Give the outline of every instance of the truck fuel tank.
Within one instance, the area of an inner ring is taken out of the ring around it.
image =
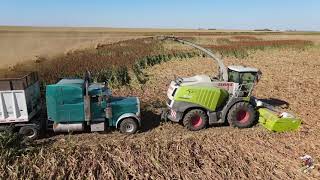
[[[75,124],[66,124],[56,123],[54,124],[53,125],[53,129],[55,133],[70,132],[80,132],[84,131],[84,125],[83,123]]]

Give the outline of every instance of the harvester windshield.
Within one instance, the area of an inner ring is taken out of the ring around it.
[[[252,72],[244,72],[242,73],[235,71],[230,70],[229,73],[229,82],[233,82],[241,84],[255,83],[256,77],[256,73]]]
[[[236,92],[235,95],[240,97],[244,97],[251,96],[251,94],[255,84],[259,81],[261,73],[260,72],[260,71],[254,68],[250,68],[241,66],[230,66],[228,69],[228,78],[229,82],[238,83],[238,87]]]
[[[261,73],[258,69],[249,67],[239,66],[229,66],[228,69],[228,78],[229,82],[232,82],[242,84],[255,83],[259,81],[261,74]]]

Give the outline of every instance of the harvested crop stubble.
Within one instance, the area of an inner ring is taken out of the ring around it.
[[[291,136],[284,134],[272,134],[260,128],[241,130],[226,127],[209,129],[201,132],[189,132],[177,124],[167,124],[163,125],[156,129],[146,133],[128,137],[123,136],[117,133],[105,135],[92,134],[73,136],[65,140],[63,136],[55,137],[53,144],[45,146],[38,152],[30,153],[19,158],[6,168],[13,169],[10,173],[10,179],[20,178],[47,178],[51,179],[62,178],[80,179],[85,178],[129,179],[133,178],[142,179],[214,179],[237,178],[264,179],[269,178],[274,179],[285,179],[297,177],[309,177],[298,171],[295,156],[300,154],[294,153],[296,144],[287,143],[286,139]],[[8,177],[5,173],[2,177]]]
[[[298,132],[278,134],[267,132],[261,127],[257,127],[252,129],[238,131],[227,127],[215,127],[205,131],[211,136],[205,137],[209,139],[223,138],[226,142],[210,142],[209,146],[215,149],[223,149],[229,146],[236,148],[242,147],[244,151],[231,154],[225,151],[221,151],[218,155],[226,157],[224,161],[219,161],[219,165],[231,161],[238,156],[245,158],[240,160],[236,160],[233,165],[228,164],[229,168],[236,166],[242,169],[234,171],[227,168],[220,168],[213,177],[236,177],[237,172],[245,178],[249,166],[249,177],[256,172],[256,178],[298,179],[307,177],[317,179],[320,177],[320,169],[319,165],[311,174],[306,175],[299,171],[301,166],[298,157],[307,154],[311,155],[317,163],[320,161],[319,147],[320,124],[318,120],[317,112],[320,105],[318,101],[320,95],[317,91],[320,81],[317,77],[320,65],[320,52],[317,46],[303,50],[297,49],[271,49],[264,51],[259,50],[248,57],[240,61],[237,58],[229,57],[225,59],[226,65],[236,64],[257,67],[263,72],[263,77],[255,89],[254,93],[256,97],[268,100],[275,103],[283,101],[287,102],[290,106],[283,111],[292,112],[304,120],[301,130]],[[140,95],[143,102],[160,101],[160,103],[166,99],[166,94],[167,88],[174,75],[178,75],[184,77],[203,73],[206,74],[215,74],[217,67],[211,59],[195,59],[185,61],[172,61],[161,65],[157,65],[151,68],[147,72],[151,78],[144,88],[145,91],[136,90],[134,94]],[[173,127],[165,126],[168,131],[172,130],[172,136],[177,137],[181,132],[183,139],[192,136],[189,132],[184,131],[179,125]],[[200,132],[193,137],[195,138],[204,135],[204,132]],[[201,170],[201,174],[207,175],[210,171]],[[254,158],[249,160],[245,160],[246,156]],[[222,137],[224,133],[230,133],[228,136]],[[211,159],[210,163],[217,163],[215,160]],[[204,149],[210,148],[203,145]],[[164,132],[160,136],[166,136]]]

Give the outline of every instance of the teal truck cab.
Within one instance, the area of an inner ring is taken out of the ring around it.
[[[53,128],[54,132],[79,132],[83,131],[98,132],[105,131],[107,127],[115,127],[120,130],[121,133],[132,134],[136,132],[141,125],[140,114],[140,100],[136,97],[113,97],[110,90],[106,84],[107,83],[90,83],[90,80],[86,79],[61,79],[58,83],[46,86],[46,101],[48,120],[53,123]]]

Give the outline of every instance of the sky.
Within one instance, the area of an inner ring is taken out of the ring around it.
[[[258,29],[267,28],[277,30],[313,30],[320,31],[320,0],[156,0],[52,0],[1,0],[0,5],[0,25],[27,26],[55,26],[86,27],[111,27],[134,28],[192,28],[239,29]]]

